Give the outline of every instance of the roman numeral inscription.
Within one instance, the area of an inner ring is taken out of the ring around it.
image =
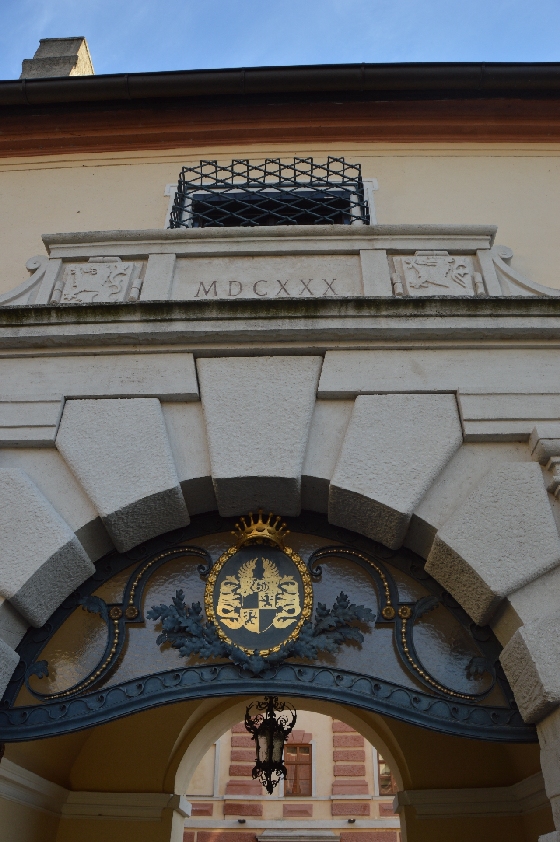
[[[300,279],[276,280],[260,279],[254,282],[244,282],[235,280],[223,281],[199,282],[194,298],[221,298],[254,297],[258,298],[291,297],[317,297],[336,296],[340,294],[336,288],[337,278],[332,279]]]
[[[269,300],[350,297],[364,295],[359,255],[289,255],[251,256],[233,255],[229,257],[218,256],[206,257],[177,257],[173,277],[171,298],[175,300],[231,300],[242,299]]]

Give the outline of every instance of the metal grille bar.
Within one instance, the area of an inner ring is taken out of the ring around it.
[[[182,167],[170,217],[169,228],[334,224],[369,224],[369,208],[365,196],[360,164],[348,164],[344,158],[328,157],[326,162],[317,162],[310,158],[296,158],[288,162],[270,158],[260,162],[252,162],[246,159],[234,160],[228,165],[221,165],[216,161],[202,160],[196,167]]]

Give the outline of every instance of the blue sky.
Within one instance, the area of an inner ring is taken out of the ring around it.
[[[31,58],[41,37],[87,36],[96,73],[108,73],[247,66],[355,62],[438,61],[560,61],[560,0],[0,0],[0,79],[19,78],[22,58]]]

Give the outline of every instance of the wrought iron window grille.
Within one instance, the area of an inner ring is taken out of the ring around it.
[[[317,162],[310,158],[295,158],[288,163],[274,158],[255,163],[245,159],[234,160],[228,165],[222,165],[215,161],[203,160],[196,166],[182,168],[176,190],[169,221],[169,228],[228,227],[246,227],[279,225],[370,224],[369,204],[366,198],[360,164],[347,163],[344,158],[327,157],[326,162]]]

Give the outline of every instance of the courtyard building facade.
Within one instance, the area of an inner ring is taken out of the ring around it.
[[[560,829],[560,281],[557,270],[557,221],[560,190],[560,67],[548,64],[352,65],[96,75],[84,38],[45,39],[17,80],[0,81],[0,714],[0,842],[459,842],[558,842]],[[252,769],[279,761],[280,731],[287,776],[268,794]],[[269,707],[268,742],[248,714]]]

